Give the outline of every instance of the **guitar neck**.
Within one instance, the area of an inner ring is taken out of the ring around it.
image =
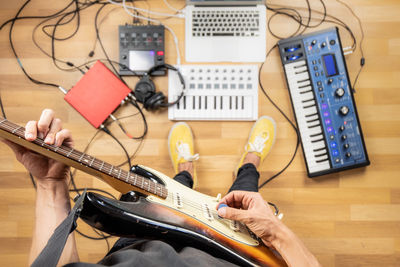
[[[67,165],[71,166],[89,174],[96,176],[100,178],[122,193],[126,193],[133,190],[149,195],[150,194],[165,199],[168,195],[168,190],[162,185],[154,182],[142,176],[125,171],[120,168],[89,155],[64,145],[58,147],[53,145],[46,144],[43,139],[37,138],[30,142],[25,139],[25,128],[15,124],[3,118],[0,118],[0,136],[6,139],[46,156],[62,162]]]

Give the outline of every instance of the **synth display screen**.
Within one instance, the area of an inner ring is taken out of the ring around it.
[[[327,54],[322,56],[326,72],[326,76],[329,77],[334,76],[338,74],[337,67],[336,59],[334,54]]]

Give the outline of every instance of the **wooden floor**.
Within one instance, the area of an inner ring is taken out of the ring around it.
[[[261,189],[264,198],[277,204],[284,215],[284,222],[296,232],[324,266],[400,266],[400,41],[400,2],[396,0],[345,0],[361,18],[365,34],[364,48],[366,64],[357,84],[355,97],[371,162],[369,167],[344,172],[313,179],[307,178],[302,152],[298,153],[292,165],[279,177]],[[24,76],[10,48],[8,35],[9,25],[0,32],[0,91],[8,118],[22,125],[31,119],[38,118],[43,108],[52,108],[64,122],[64,127],[71,129],[76,141],[76,148],[82,150],[96,131],[64,101],[62,93],[56,89],[33,84]],[[14,158],[10,150],[1,142],[0,149],[0,261],[2,266],[26,266],[33,225],[35,192],[24,168]],[[236,166],[252,126],[252,122],[188,122],[194,131],[196,151],[201,155],[197,165],[199,181],[198,191],[213,195],[226,192],[232,181],[232,171]],[[32,42],[31,33],[38,20],[24,20],[16,23],[13,38],[16,50],[27,72],[37,79],[60,84],[68,89],[81,78],[80,72],[65,72],[57,70],[50,59],[41,53]],[[149,124],[149,132],[134,161],[152,167],[173,177],[173,172],[167,150],[167,139],[169,128],[174,124],[167,119],[167,112],[145,113]],[[261,168],[261,181],[266,179],[281,169],[289,160],[295,147],[295,134],[288,123],[260,93],[259,102],[259,115],[271,115],[277,122],[278,132],[275,146]],[[82,11],[80,30],[74,39],[56,44],[56,56],[70,61],[77,65],[85,62],[94,45],[95,35],[93,23],[97,7]],[[277,50],[273,50],[263,69],[261,79],[270,95],[289,116],[293,121],[293,115]],[[118,59],[117,26],[133,21],[121,8],[107,6],[100,17],[101,23],[100,34],[111,59]],[[90,154],[114,164],[119,164],[125,159],[122,151],[114,141],[100,133],[88,150]],[[82,261],[97,262],[107,251],[106,241],[92,241],[77,235],[79,253]],[[53,1],[35,0],[28,4],[22,15],[40,15],[53,13],[66,5],[68,1]],[[350,25],[359,42],[361,36],[357,21],[345,7],[336,1],[326,1],[328,13],[338,17]],[[12,18],[24,1],[0,1],[0,22]],[[119,195],[99,180],[78,172],[75,180],[79,187],[97,187]],[[169,19],[164,22],[175,30],[179,40],[179,47],[184,61],[184,21],[180,19]],[[283,35],[296,29],[296,25],[284,17],[277,17],[271,24],[274,31]],[[353,81],[359,69],[360,53],[360,49],[346,58],[351,78]],[[138,142],[129,139],[114,125],[110,128],[131,153],[139,146]],[[158,11],[171,12],[161,0],[138,1],[138,6]],[[138,133],[142,130],[141,119],[136,116],[122,120],[129,132]],[[166,61],[173,64],[177,61],[171,34],[167,34]],[[38,29],[37,40],[49,52],[50,40]],[[136,113],[132,106],[124,106],[116,113],[119,117]],[[267,3],[291,4],[300,7],[305,7],[305,1],[282,1],[272,0]],[[156,78],[156,84],[167,95],[166,78]],[[77,229],[89,235],[96,234],[81,221]],[[341,29],[343,46],[351,45],[350,36]],[[177,8],[184,7],[185,0],[170,0],[170,4]],[[105,58],[97,43],[94,58]],[[74,30],[71,25],[59,31],[64,36]],[[314,9],[321,10],[320,1],[312,0],[311,4]],[[268,34],[268,49],[277,40]],[[128,84],[133,87],[138,79],[129,77]],[[326,22],[319,29],[331,26]]]

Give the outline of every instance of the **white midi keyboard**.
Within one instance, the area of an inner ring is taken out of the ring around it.
[[[176,105],[169,107],[168,116],[170,120],[232,120],[249,121],[258,119],[258,65],[182,65],[178,67],[185,81],[185,91],[184,95]],[[177,100],[182,91],[182,85],[176,72],[169,72],[169,102],[173,102]]]

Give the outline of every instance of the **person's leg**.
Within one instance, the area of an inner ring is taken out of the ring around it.
[[[245,147],[245,150],[242,156],[235,174],[237,175],[235,180],[229,191],[240,190],[247,191],[258,192],[258,187],[259,173],[257,169],[269,153],[275,141],[276,133],[276,123],[272,118],[265,116],[261,116],[255,123],[250,133],[248,141]]]
[[[171,129],[169,134],[168,141],[169,153],[176,175],[173,179],[190,188],[194,188],[197,183],[197,178],[195,168],[195,166],[193,162],[199,158],[199,154],[194,154],[194,145],[193,136],[192,132],[190,128],[185,122],[180,122],[175,124]]]

